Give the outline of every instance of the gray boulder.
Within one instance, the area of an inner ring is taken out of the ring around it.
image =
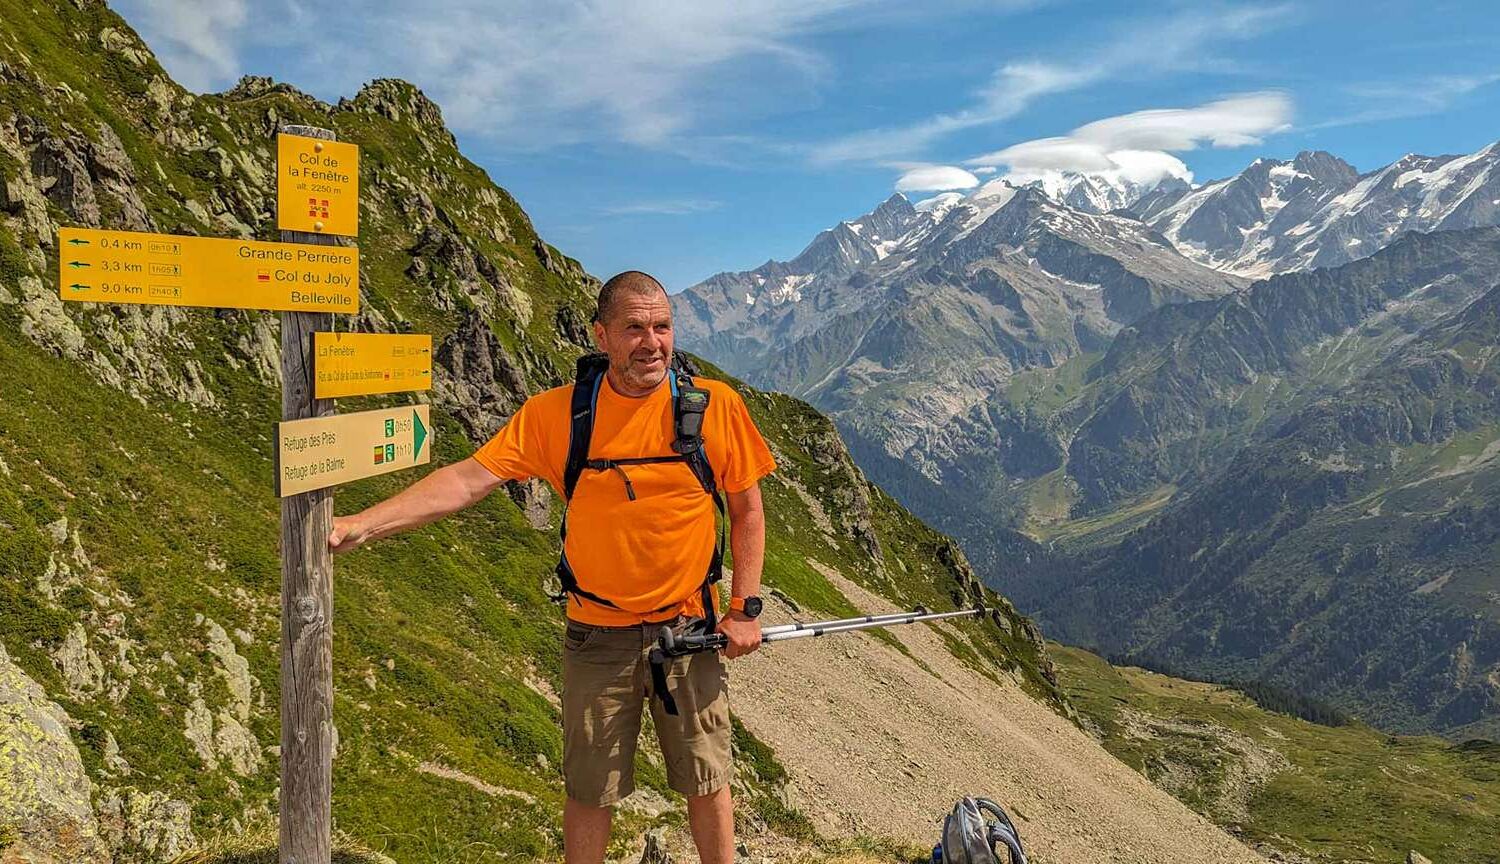
[[[14,663],[0,644],[0,832],[13,842],[0,852],[4,864],[109,864],[111,856],[101,837],[91,803],[92,786],[69,732],[70,718],[58,705],[50,701],[41,687]]]

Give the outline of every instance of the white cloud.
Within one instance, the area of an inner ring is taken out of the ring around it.
[[[372,77],[400,77],[413,82],[443,107],[444,117],[457,132],[479,135],[506,149],[543,149],[580,142],[631,144],[699,157],[749,146],[725,142],[726,135],[749,121],[813,103],[832,68],[813,41],[819,35],[861,28],[898,29],[912,19],[973,12],[1006,13],[1031,4],[1032,0],[933,0],[915,7],[900,0],[558,0],[544,3],[533,0],[367,0],[354,9],[311,11],[298,0],[119,0],[127,19],[140,30],[173,74],[198,89],[223,88],[256,63],[242,63],[241,56],[274,58],[276,76],[328,100],[350,94]],[[255,13],[254,27],[245,26],[247,4]]]
[[[908,168],[896,182],[895,190],[899,192],[930,191],[939,191],[971,188],[979,184],[978,178],[972,173],[960,167],[939,165],[921,165]]]
[[[721,201],[702,199],[661,199],[626,203],[615,205],[602,206],[597,210],[602,214],[610,216],[635,215],[685,215],[710,211],[723,206]]]
[[[1069,137],[1119,149],[1150,150],[1190,150],[1205,142],[1216,147],[1235,147],[1260,143],[1260,135],[1286,128],[1291,118],[1291,99],[1283,93],[1263,92],[1226,98],[1193,108],[1145,110],[1092,122],[1076,129]]]
[[[973,94],[969,105],[961,110],[938,114],[907,125],[858,132],[812,147],[813,162],[880,161],[912,156],[949,133],[996,123],[1021,113],[1039,98],[1129,76],[1146,76],[1193,68],[1212,61],[1206,50],[1219,43],[1252,38],[1287,20],[1293,11],[1287,3],[1262,6],[1226,6],[1207,9],[1188,7],[1171,17],[1139,21],[1135,26],[1120,28],[1114,41],[1078,52],[1085,59],[1065,62],[1032,60],[1007,62],[999,67],[986,85]]]
[[[246,0],[128,0],[121,4],[121,10],[135,27],[147,35],[152,48],[163,64],[184,87],[200,92],[214,89],[239,74],[237,44],[247,17]]]
[[[1367,107],[1305,127],[1310,130],[1429,115],[1444,112],[1455,102],[1472,92],[1500,81],[1500,72],[1478,75],[1431,75],[1409,80],[1354,84],[1344,88],[1356,103]]]
[[[811,154],[814,162],[823,163],[885,159],[908,155],[953,132],[997,122],[1019,114],[1036,98],[1050,93],[1074,89],[1100,77],[1101,70],[1084,67],[1072,68],[1035,62],[1004,65],[995,72],[990,82],[977,95],[975,104],[956,112],[936,115],[908,126],[863,131],[814,147]]]
[[[1289,128],[1292,112],[1292,100],[1283,93],[1255,93],[1221,99],[1194,108],[1145,110],[1091,122],[1065,135],[1023,142],[965,161],[966,166],[1009,169],[1005,177],[1018,184],[1044,179],[1064,170],[1149,185],[1170,176],[1191,182],[1192,176],[1184,163],[1168,151],[1189,151],[1204,145],[1215,147],[1236,147],[1260,143],[1264,135]]]

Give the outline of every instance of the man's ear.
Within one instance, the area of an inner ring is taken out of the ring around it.
[[[600,351],[605,351],[605,330],[602,321],[595,320],[592,325],[595,347]]]

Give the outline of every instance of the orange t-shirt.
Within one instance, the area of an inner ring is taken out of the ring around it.
[[[622,466],[634,488],[637,500],[629,500],[624,482],[617,470],[583,470],[568,511],[565,552],[580,588],[616,603],[616,609],[570,595],[567,617],[590,625],[627,626],[647,620],[664,620],[676,614],[702,615],[700,588],[708,569],[716,539],[715,505],[685,462]],[[500,432],[473,455],[496,476],[510,480],[545,479],[561,497],[569,442],[572,384],[547,390],[527,400]],[[775,469],[775,462],[738,392],[722,382],[695,377],[695,384],[711,393],[701,435],[721,493],[743,492]],[[618,394],[605,378],[599,393],[589,458],[614,459],[672,455],[675,432],[672,399],[667,381],[647,397],[631,398]]]

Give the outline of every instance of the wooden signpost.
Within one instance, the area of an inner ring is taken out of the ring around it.
[[[327,541],[333,525],[333,490],[329,486],[281,498],[282,589],[281,594],[281,717],[279,852],[280,864],[330,864],[333,725],[332,632],[332,557]],[[281,316],[282,422],[334,415],[333,401],[315,398],[310,347],[313,332],[332,330],[333,318],[328,313],[282,312]],[[282,242],[336,246],[338,238],[282,229]],[[331,130],[292,126],[281,131],[312,138],[333,139]],[[278,214],[282,213],[280,189],[288,176],[278,164]]]
[[[278,243],[79,228],[59,229],[59,297],[75,301],[257,309],[281,312],[282,423],[277,424],[276,489],[281,501],[282,598],[281,621],[280,863],[285,864],[330,864],[333,729],[331,529],[333,485],[429,463],[431,419],[426,404],[336,416],[332,397],[430,389],[432,349],[430,336],[334,333],[333,313],[357,313],[359,298],[359,253],[339,238],[358,236],[359,147],[334,141],[331,130],[288,125],[278,137]]]

